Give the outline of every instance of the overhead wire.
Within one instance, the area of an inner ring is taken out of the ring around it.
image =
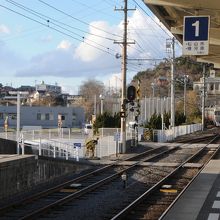
[[[89,9],[93,11],[106,15],[112,18],[112,14],[109,14],[105,12],[105,9],[101,9],[99,10],[94,7],[90,6],[88,6],[88,5],[81,2],[82,1],[72,0],[74,3],[77,3],[87,8],[88,9]],[[103,3],[103,0],[99,1],[102,3]],[[96,5],[99,5],[99,3],[96,3]]]
[[[98,37],[109,40],[113,41],[116,39],[106,37],[101,35],[95,34],[89,32],[76,27],[74,27],[65,23],[59,21],[55,19],[45,15],[41,13],[37,12],[34,10],[27,7],[12,0],[6,0],[4,1],[10,2],[10,3],[22,8],[25,10],[26,8],[26,10],[34,13],[34,14],[42,16],[54,21],[61,24],[73,29],[75,29],[84,33]]]
[[[144,8],[139,5],[141,4],[138,4],[136,0],[133,0],[133,3],[134,1],[136,5],[147,15],[148,15],[148,17],[162,30],[167,36],[172,37],[166,32],[168,31],[165,31],[150,15],[149,15],[150,14],[145,11],[147,10],[142,9]]]
[[[50,23],[62,29],[80,37],[83,39],[85,39],[85,37],[83,37],[79,34],[71,31],[70,30],[59,25],[51,21],[54,21],[58,23],[71,28],[76,29],[85,33],[90,34],[94,36],[109,40],[114,41],[115,39],[105,37],[95,34],[90,33],[82,30],[78,28],[73,27],[57,20],[43,14],[24,6],[24,5],[18,3],[12,0],[4,0],[28,12],[44,20],[46,18],[50,20],[46,20]],[[104,46],[92,40],[87,39],[87,41],[89,41],[98,45],[99,46],[104,48],[115,52],[116,51],[110,48],[106,48],[106,46]]]
[[[85,24],[83,25],[87,25],[93,28],[103,32],[111,35],[114,36],[122,38],[122,36],[112,33],[100,28],[90,24],[86,22],[71,15],[51,5],[47,3],[42,0],[37,0],[40,2],[43,4],[44,4],[49,7],[69,17],[79,22]]]
[[[0,7],[5,8],[5,9],[17,14],[25,18],[35,22],[51,29],[58,32],[71,38],[84,43],[101,51],[109,54],[113,56],[116,56],[108,51],[104,50],[103,49],[89,43],[84,41],[85,40],[79,39],[56,28],[53,27],[48,24],[48,20],[47,22],[46,20],[47,24],[41,22],[35,19],[21,13],[10,8],[9,8],[6,6],[0,4]]]

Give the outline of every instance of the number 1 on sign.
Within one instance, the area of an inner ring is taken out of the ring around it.
[[[195,36],[198,37],[199,35],[199,21],[197,21],[191,25],[195,27]]]

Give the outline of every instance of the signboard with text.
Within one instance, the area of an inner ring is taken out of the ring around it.
[[[81,143],[73,143],[75,149],[76,148],[81,148]]]
[[[210,16],[185,16],[184,19],[183,41],[183,55],[208,55],[209,51],[209,34]]]

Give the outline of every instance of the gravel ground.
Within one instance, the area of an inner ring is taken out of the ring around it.
[[[104,186],[96,192],[92,192],[88,195],[86,195],[79,199],[75,201],[70,203],[66,206],[61,209],[56,211],[49,215],[46,219],[51,218],[59,220],[69,219],[86,220],[99,220],[107,219],[111,218],[113,214],[122,209],[132,201],[139,195],[146,191],[149,187],[173,169],[174,168],[160,167],[146,167],[138,169],[134,172],[128,173],[128,179],[126,188],[123,187],[123,183],[120,177],[110,184]]]

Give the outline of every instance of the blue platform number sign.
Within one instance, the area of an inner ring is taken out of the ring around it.
[[[210,16],[185,16],[184,19],[183,48],[183,55],[208,55],[209,51],[209,34]]]
[[[74,148],[81,148],[81,143],[74,143],[73,146],[74,144]]]

